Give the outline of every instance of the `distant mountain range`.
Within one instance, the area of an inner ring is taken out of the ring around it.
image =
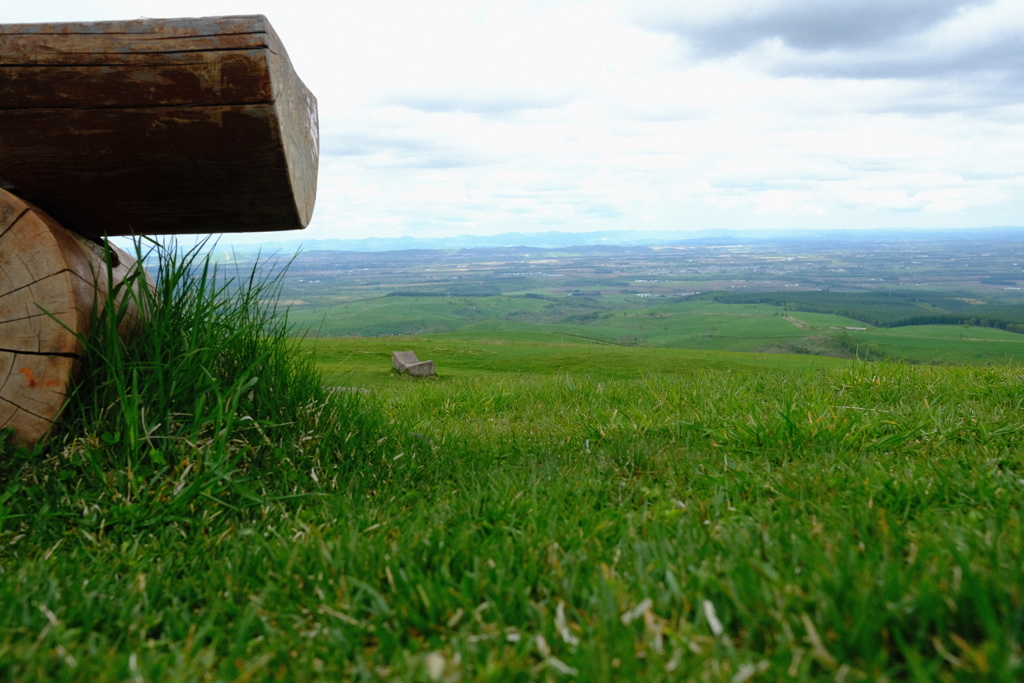
[[[698,232],[670,231],[633,231],[569,232],[505,233],[497,235],[464,235],[453,237],[417,237],[342,239],[295,239],[271,241],[256,244],[232,245],[227,236],[217,246],[218,251],[228,248],[240,253],[260,251],[316,251],[321,250],[367,252],[431,249],[444,250],[511,247],[554,248],[595,245],[626,246],[687,244],[702,245],[731,245],[768,242],[813,243],[828,241],[843,243],[888,240],[971,239],[1024,241],[1024,227],[989,227],[973,229],[916,230],[896,229],[807,231],[802,230],[770,231],[715,230]]]

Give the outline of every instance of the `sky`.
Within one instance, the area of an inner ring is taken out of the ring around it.
[[[491,0],[171,0],[0,0],[0,22],[9,23],[264,14],[281,37],[297,73],[319,100],[321,151],[317,202],[312,224],[302,232],[233,236],[234,243],[287,239],[448,236],[551,231],[761,229],[807,231],[828,229],[969,228],[1024,225],[1024,0]]]

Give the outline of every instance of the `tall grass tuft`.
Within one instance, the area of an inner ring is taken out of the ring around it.
[[[56,533],[71,520],[100,534],[170,524],[184,525],[222,515],[243,515],[282,497],[315,494],[336,488],[340,477],[373,448],[380,428],[358,394],[332,394],[290,334],[288,316],[276,306],[287,263],[261,257],[248,269],[218,267],[202,254],[203,244],[187,249],[139,241],[135,245],[138,261],[150,267],[152,279],[141,268],[123,283],[112,283],[112,304],[95,310],[79,382],[45,454],[22,458],[21,484],[47,513],[29,515],[40,523],[54,523]],[[145,322],[130,326],[134,307]]]

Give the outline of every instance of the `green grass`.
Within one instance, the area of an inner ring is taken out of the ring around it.
[[[452,331],[478,321],[499,318],[540,316],[542,311],[552,307],[552,303],[537,299],[498,297],[395,297],[380,296],[360,301],[323,306],[317,305],[296,307],[292,314],[292,322],[299,329],[312,329],[324,334],[334,336],[359,335],[368,336]]]
[[[698,371],[711,369],[741,373],[767,369],[801,370],[843,367],[847,362],[836,358],[800,355],[738,353],[641,347],[628,347],[585,339],[549,328],[542,332],[531,326],[527,331],[494,330],[486,332],[374,338],[322,338],[303,341],[303,349],[315,359],[315,364],[329,383],[339,386],[372,387],[403,384],[409,380],[392,371],[391,356],[392,351],[414,350],[420,359],[434,361],[438,369],[438,381],[445,383],[464,380],[500,381],[504,378],[525,375],[556,376],[567,374],[583,378],[636,379],[649,375],[657,375],[664,378],[690,378]]]
[[[171,251],[151,305],[154,329],[125,346],[110,337],[93,340],[85,380],[53,442],[35,452],[0,449],[0,678],[7,680],[399,680],[403,681],[614,680],[1018,680],[1024,673],[1024,577],[1021,502],[1024,497],[1024,373],[1019,366],[942,367],[625,347],[554,338],[527,331],[406,338],[318,340],[314,352],[287,336],[288,321],[262,302],[273,299],[274,282],[249,271],[224,275]],[[391,374],[389,352],[408,347],[439,362],[440,379],[415,381]],[[370,394],[325,391],[316,364],[356,383],[374,387]]]
[[[619,308],[606,297],[597,302],[568,297],[552,300],[499,297],[381,297],[352,303],[300,306],[292,313],[293,330],[331,337],[458,334],[488,337],[525,334],[629,346],[749,353],[767,351],[853,358],[859,344],[869,357],[894,359],[917,363],[974,363],[1024,361],[1024,335],[983,327],[927,325],[848,331],[853,345],[836,341],[851,328],[863,328],[866,323],[836,315],[785,310],[777,306],[751,303],[730,304],[700,299],[677,303],[653,304],[646,308]]]
[[[860,342],[872,344],[891,357],[927,362],[980,364],[991,363],[1021,362],[1024,351],[1024,335],[992,328],[945,325],[923,325],[885,329],[874,329],[864,332],[851,332],[852,336]]]
[[[0,469],[6,487],[0,521],[16,541],[27,534],[59,544],[70,537],[134,539],[152,528],[168,528],[183,536],[210,519],[245,520],[264,515],[273,501],[308,496],[310,478],[330,479],[336,488],[340,476],[359,466],[374,439],[376,416],[350,395],[331,395],[308,359],[303,360],[288,332],[288,320],[274,306],[283,270],[261,276],[268,263],[244,272],[223,273],[198,256],[200,247],[187,251],[158,247],[155,254],[143,254],[141,242],[138,256],[156,264],[155,286],[144,285],[141,271],[114,290],[119,303],[95,315],[79,382],[49,443],[32,451],[4,446]],[[119,332],[133,303],[148,321],[124,336]],[[333,464],[324,469],[324,456]]]

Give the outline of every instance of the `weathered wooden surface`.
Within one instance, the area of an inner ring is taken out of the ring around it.
[[[0,183],[40,206],[66,227],[85,235],[205,233],[297,229],[309,224],[315,199],[319,150],[317,101],[297,76],[278,36],[263,15],[193,19],[151,19],[121,22],[0,25]]]
[[[0,429],[12,427],[16,430],[15,441],[24,444],[34,443],[46,433],[63,405],[82,350],[82,343],[75,333],[88,334],[94,302],[100,306],[106,304],[109,281],[103,248],[66,230],[39,209],[7,192],[0,189]],[[121,250],[112,247],[119,265],[112,269],[113,282],[121,282],[135,266],[134,260]],[[128,327],[139,318],[135,309],[125,322]]]

